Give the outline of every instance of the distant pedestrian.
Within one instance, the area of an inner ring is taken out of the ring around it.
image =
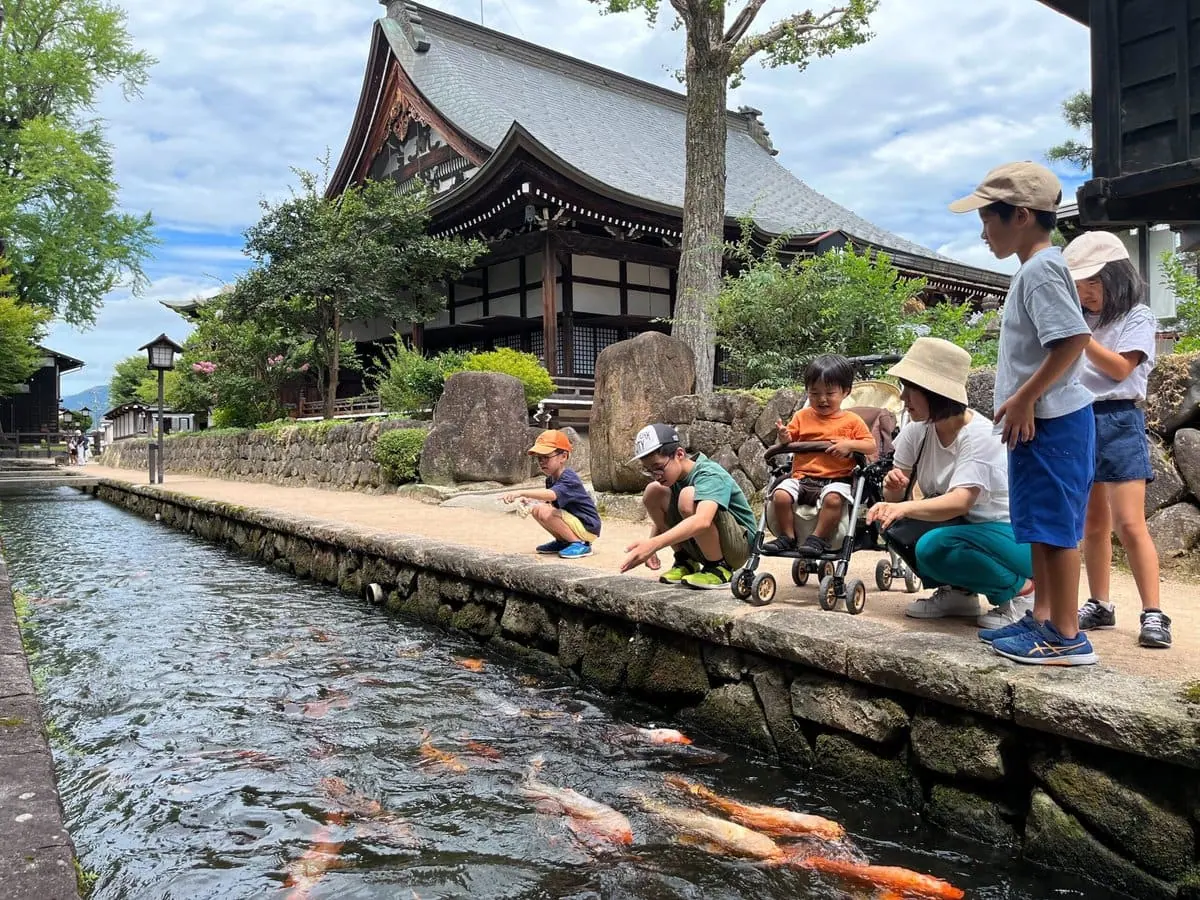
[[[1146,303],[1146,285],[1130,261],[1128,250],[1115,234],[1097,231],[1081,235],[1064,250],[1064,257],[1074,279],[1092,336],[1085,353],[1081,382],[1093,393],[1096,428],[1096,474],[1088,505],[1083,548],[1090,597],[1078,612],[1080,630],[1115,626],[1116,612],[1110,596],[1112,535],[1115,531],[1125,551],[1142,603],[1138,644],[1149,648],[1169,648],[1172,640],[1170,619],[1160,608],[1159,559],[1144,518],[1146,482],[1153,480],[1144,413],[1137,404],[1145,399],[1149,374],[1154,365],[1157,319]]]
[[[536,552],[543,554],[557,554],[565,560],[589,556],[601,530],[600,516],[593,500],[578,474],[568,466],[572,446],[566,434],[558,430],[545,430],[539,436],[527,453],[535,457],[545,478],[545,488],[508,492],[501,497],[502,502],[511,503],[524,499],[536,501],[530,512],[535,521],[552,536],[552,540],[536,547]]]
[[[76,461],[78,465],[82,466],[86,465],[87,449],[87,439],[80,430],[76,430],[75,437],[75,449]]]

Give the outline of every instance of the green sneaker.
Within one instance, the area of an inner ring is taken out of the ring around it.
[[[700,571],[700,565],[689,559],[676,557],[675,565],[660,576],[659,581],[665,584],[675,585],[683,583],[685,578]]]
[[[683,578],[683,583],[689,587],[703,590],[718,589],[728,587],[732,578],[732,571],[724,565],[718,564],[706,564],[701,570],[693,574],[688,575]]]

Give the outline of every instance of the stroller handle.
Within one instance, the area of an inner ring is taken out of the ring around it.
[[[765,459],[769,460],[776,456],[784,454],[807,453],[823,453],[832,445],[832,441],[804,441],[802,442],[793,442],[773,445],[766,450],[764,454]]]

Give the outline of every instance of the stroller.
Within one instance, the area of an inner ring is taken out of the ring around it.
[[[866,510],[883,499],[883,479],[892,467],[890,441],[895,432],[885,434],[887,440],[879,460],[870,461],[860,454],[854,454],[855,467],[851,475],[852,501],[844,506],[843,515],[826,553],[816,558],[802,556],[796,549],[770,553],[763,549],[767,532],[779,533],[771,498],[779,484],[790,476],[790,454],[825,451],[828,442],[805,442],[776,445],[765,452],[771,475],[764,493],[764,509],[748,560],[730,581],[733,596],[758,607],[772,602],[776,592],[776,579],[771,573],[756,571],[762,556],[793,558],[791,573],[794,584],[804,586],[812,575],[818,575],[818,602],[823,610],[834,610],[841,600],[850,614],[860,614],[865,607],[866,586],[859,578],[847,578],[851,554],[857,550],[888,551],[889,557],[878,562],[875,572],[876,587],[887,591],[897,577],[903,579],[908,592],[920,591],[920,581],[899,556],[886,546],[877,526],[864,521]],[[879,410],[886,410],[899,419],[904,410],[896,386],[880,381],[857,382],[842,408],[856,410],[875,421]],[[803,506],[794,508],[794,526],[798,544],[812,532],[817,520],[817,507]]]

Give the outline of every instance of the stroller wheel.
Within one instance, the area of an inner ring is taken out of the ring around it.
[[[754,578],[754,571],[744,568],[736,572],[730,584],[731,592],[736,599],[744,601],[750,597]]]
[[[856,578],[847,581],[845,587],[845,594],[846,606],[848,613],[855,615],[859,614],[865,609],[866,595],[867,591],[864,582]]]
[[[792,579],[796,585],[801,586],[805,585],[809,578],[810,573],[806,565],[804,560],[797,559],[793,562],[791,570]]]
[[[754,606],[764,606],[769,604],[773,601],[776,591],[776,580],[770,573],[761,572],[754,576],[750,592],[745,601]]]
[[[893,582],[893,573],[892,566],[889,560],[885,559],[878,560],[875,570],[875,582],[880,591],[889,591]]]
[[[826,611],[831,611],[837,608],[838,597],[834,577],[831,575],[826,575],[820,579],[818,587],[818,602],[821,608]]]
[[[835,573],[835,568],[834,563],[831,559],[822,564],[820,571],[823,577],[827,577],[832,578]]]
[[[922,589],[922,579],[910,570],[907,570],[904,577],[905,587],[907,593],[916,593]]]

